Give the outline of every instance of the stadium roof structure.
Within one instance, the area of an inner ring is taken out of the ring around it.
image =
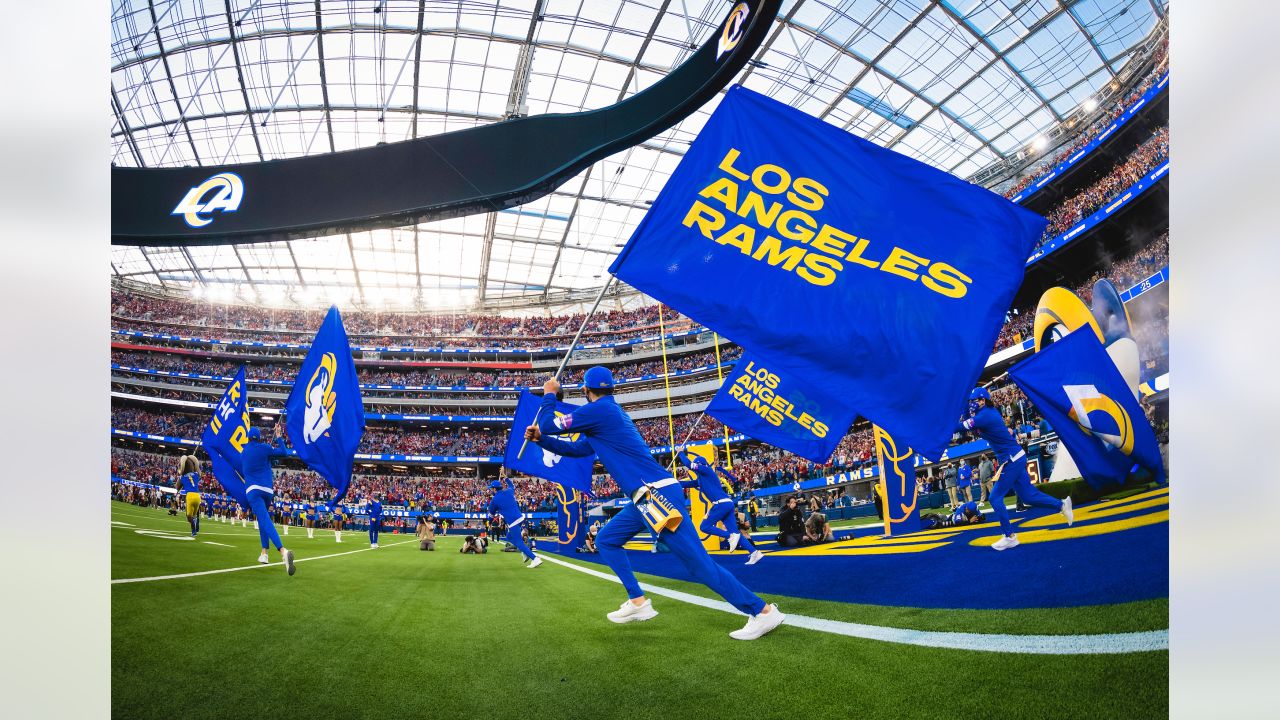
[[[704,43],[733,4],[725,0],[205,0],[121,0],[113,2],[111,60],[112,164],[156,167],[254,162],[332,152],[421,137],[531,115],[606,107],[652,84]],[[1045,148],[1045,135],[1115,82],[1168,12],[1165,0],[788,0],[765,41],[735,82],[804,110],[824,121],[964,178]],[[225,301],[374,308],[498,309],[561,305],[595,295],[610,261],[635,228],[715,106],[720,96],[671,129],[590,166],[552,193],[518,208],[404,227],[274,243],[166,248],[113,246],[112,275],[127,283]]]

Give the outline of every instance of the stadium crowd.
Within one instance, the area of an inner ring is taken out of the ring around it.
[[[531,341],[542,345],[571,336],[583,322],[584,314],[543,317],[506,317],[476,314],[433,314],[344,310],[343,323],[354,344],[409,344],[438,345],[445,338],[450,347],[481,347]],[[123,329],[179,334],[192,327],[217,329],[219,338],[298,343],[319,328],[326,311],[279,308],[161,298],[113,289],[111,297],[113,324]],[[596,312],[583,334],[584,341],[624,340],[655,332],[659,329],[659,308],[657,304],[631,310]],[[691,323],[669,307],[663,306],[663,320],[670,330],[688,328]]]
[[[1059,236],[1115,198],[1121,192],[1139,180],[1169,157],[1169,127],[1165,126],[1156,131],[1133,151],[1111,171],[1088,187],[1061,202],[1046,216],[1049,221],[1038,247]]]
[[[1124,112],[1157,82],[1168,68],[1167,61],[1168,44],[1167,39],[1153,55],[1153,68],[1139,84],[1121,98],[1116,99],[1085,128],[1078,133],[1072,141],[1056,150],[1053,155],[1045,157],[1024,171],[1025,175],[1010,187],[1003,191],[1004,196],[1011,199],[1054,167],[1078,150],[1094,140],[1107,126]]]
[[[438,386],[501,387],[540,387],[546,374],[512,371],[464,372],[418,369],[397,370],[380,367],[357,366],[357,375],[363,385],[401,385],[411,387]],[[116,350],[111,353],[111,362],[118,365],[164,371],[204,374],[229,379],[237,372],[240,363],[225,361],[212,361],[174,353]],[[292,381],[297,376],[299,364],[269,363],[250,363],[245,371],[249,380],[271,380]],[[667,366],[670,372],[691,370],[716,365],[715,351],[711,350],[668,357]],[[652,375],[660,376],[663,371],[663,360],[657,359],[616,366],[613,371],[619,380]],[[564,384],[581,383],[584,368],[567,368],[561,379]],[[722,364],[741,356],[741,349],[734,345],[724,344],[720,353]],[[167,378],[165,382],[191,384],[180,378]]]

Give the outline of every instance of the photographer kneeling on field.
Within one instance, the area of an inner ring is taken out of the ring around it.
[[[486,544],[483,539],[478,538],[475,536],[469,535],[464,538],[464,544],[460,550],[461,553],[483,554],[487,552]]]
[[[821,512],[812,512],[805,524],[805,532],[804,530],[805,541],[809,543],[826,543],[834,541],[834,533],[824,514]]]
[[[435,551],[435,527],[434,523],[424,516],[419,516],[416,531],[417,537],[421,551]]]
[[[776,538],[778,543],[787,547],[794,547],[799,545],[804,541],[806,533],[801,511],[798,506],[798,500],[795,495],[787,498],[785,507],[780,512],[778,517],[780,531]]]

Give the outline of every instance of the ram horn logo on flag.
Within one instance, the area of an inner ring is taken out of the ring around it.
[[[618,278],[740,344],[751,358],[783,377],[796,378],[861,414],[925,457],[939,457],[991,351],[1030,254],[1048,221],[989,191],[856,136],[757,93],[735,85],[727,93],[610,269]]]
[[[1164,465],[1154,431],[1124,378],[1094,333],[1082,328],[1072,332],[1010,369],[1009,374],[1058,434],[1084,478],[1095,488],[1125,481],[1135,465],[1147,468],[1159,481],[1164,479]]]
[[[592,496],[592,471],[597,457],[593,454],[587,457],[564,457],[530,443],[521,457],[520,450],[523,443],[523,434],[526,428],[533,423],[542,399],[524,388],[521,393],[516,409],[503,463],[506,468],[557,483],[568,490],[576,490]],[[556,416],[572,413],[578,407],[571,404],[558,402],[556,406]],[[578,433],[556,436],[562,440],[572,442],[579,439]]]
[[[249,440],[250,419],[247,407],[247,386],[243,364],[216,406],[212,417],[202,433],[202,447],[210,457],[214,477],[227,493],[244,507],[248,508],[242,464],[242,453]]]
[[[331,306],[311,345],[285,406],[286,429],[297,455],[336,489],[332,502],[339,502],[345,495],[350,483],[355,453],[365,429],[365,414],[350,345],[338,309]]]

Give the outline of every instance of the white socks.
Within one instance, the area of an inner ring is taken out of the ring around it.
[[[283,535],[288,535],[288,530],[289,526],[284,524],[283,529]]]
[[[336,542],[340,543],[341,541],[341,531],[335,531]]]
[[[307,534],[308,538],[314,538],[314,528],[307,528]]]

